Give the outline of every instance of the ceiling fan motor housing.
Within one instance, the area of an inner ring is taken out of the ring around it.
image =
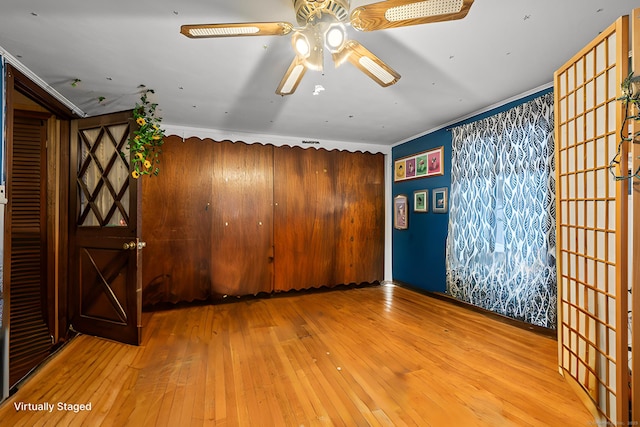
[[[294,9],[296,14],[296,18],[299,25],[304,26],[314,17],[319,13],[328,13],[334,15],[338,21],[345,22],[348,20],[349,8],[349,0],[293,0],[294,4]]]

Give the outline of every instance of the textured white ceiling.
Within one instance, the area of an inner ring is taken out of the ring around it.
[[[466,18],[461,20],[363,33],[348,27],[348,33],[401,74],[399,83],[383,89],[348,63],[337,69],[327,60],[324,73],[308,71],[294,94],[283,98],[274,92],[294,56],[288,36],[191,40],[178,33],[182,24],[264,21],[286,21],[296,24],[292,0],[105,0],[3,0],[0,9],[0,50],[26,67],[89,116],[132,108],[139,98],[140,84],[152,89],[165,125],[306,139],[392,145],[411,138],[502,101],[550,84],[555,70],[618,17],[640,6],[638,0],[476,0]],[[318,96],[312,94],[317,83],[326,88]],[[351,1],[351,9],[370,1]]]

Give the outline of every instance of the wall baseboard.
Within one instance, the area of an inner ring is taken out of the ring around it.
[[[466,302],[455,298],[450,295],[444,293],[428,291],[400,281],[392,281],[394,285],[399,286],[430,297],[446,301],[479,313],[491,318],[516,327],[534,332],[538,334],[552,339],[557,340],[557,331],[555,330],[535,325],[500,314]]]

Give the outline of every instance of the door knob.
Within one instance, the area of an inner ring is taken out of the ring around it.
[[[146,242],[141,241],[137,243],[134,241],[130,241],[132,242],[124,243],[123,245],[123,249],[126,250],[132,250],[136,249],[140,250],[146,247]]]
[[[137,246],[136,242],[132,241],[131,242],[125,243],[123,244],[123,248],[124,250],[128,250],[135,249]]]

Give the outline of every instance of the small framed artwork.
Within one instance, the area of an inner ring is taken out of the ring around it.
[[[443,162],[444,148],[442,146],[433,149],[398,159],[394,161],[394,182],[426,177],[444,175],[444,166]]]
[[[403,230],[408,228],[408,199],[406,195],[399,195],[394,198],[394,228],[399,230]]]
[[[432,194],[433,205],[432,209],[434,213],[447,213],[448,209],[448,189],[445,187],[433,189]]]
[[[414,192],[414,212],[428,212],[428,190],[419,190]]]

